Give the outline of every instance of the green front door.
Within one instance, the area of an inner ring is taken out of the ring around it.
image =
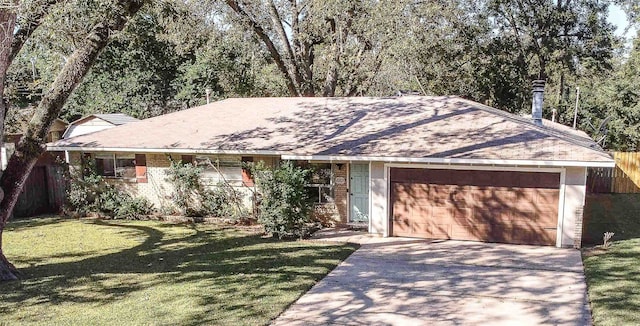
[[[361,222],[366,223],[369,219],[369,164],[350,164],[350,183],[349,187],[350,193],[350,211],[349,222]]]

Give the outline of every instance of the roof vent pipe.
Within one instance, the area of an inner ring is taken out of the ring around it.
[[[532,116],[533,122],[537,125],[542,126],[542,114],[545,80],[533,80],[533,89],[532,112]]]
[[[207,88],[205,89],[206,99],[206,103],[209,104],[210,102],[211,89]]]
[[[557,120],[557,116],[558,110],[554,108],[552,111],[552,122],[556,122]]]

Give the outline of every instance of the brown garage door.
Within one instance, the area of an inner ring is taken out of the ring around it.
[[[391,234],[397,236],[420,237],[438,239],[451,239],[523,244],[555,245],[558,214],[560,173],[454,170],[436,169],[392,168],[390,175],[391,180],[392,226]]]

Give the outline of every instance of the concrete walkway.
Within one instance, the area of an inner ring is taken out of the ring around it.
[[[330,232],[319,237],[318,241],[348,241],[362,243],[361,247],[274,321],[274,325],[538,325],[591,325],[591,319],[579,250],[531,246],[455,241],[432,241],[401,238],[377,238],[366,234],[350,231]]]

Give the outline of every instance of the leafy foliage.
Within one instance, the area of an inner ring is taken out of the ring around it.
[[[167,180],[173,187],[172,199],[174,203],[180,211],[180,213],[189,216],[200,215],[200,199],[205,189],[201,179],[202,169],[196,165],[180,161],[176,161],[172,160],[169,169],[164,172],[167,176]]]
[[[310,220],[310,215],[314,204],[310,199],[306,188],[312,171],[295,165],[288,161],[275,168],[267,168],[259,163],[254,166],[253,171],[261,200],[259,208],[258,221],[264,225],[266,231],[279,238],[294,237],[305,237],[308,233],[306,225]]]
[[[199,216],[212,215],[218,217],[237,219],[241,219],[247,217],[247,212],[244,206],[242,194],[227,182],[223,181],[212,187],[207,187],[204,183],[202,177],[203,168],[196,164],[172,160],[169,169],[165,172],[167,176],[167,180],[173,187],[172,199],[181,214],[188,216]]]
[[[120,112],[143,118],[204,104],[206,89],[210,89],[212,98],[297,95],[343,95],[388,96],[402,90],[417,91],[425,95],[457,95],[515,113],[529,113],[531,79],[546,78],[545,117],[550,118],[552,109],[558,109],[560,123],[572,125],[576,86],[582,93],[579,127],[594,136],[599,125],[606,117],[610,117],[605,145],[610,149],[633,150],[637,148],[638,113],[633,104],[635,82],[634,55],[623,51],[624,44],[614,35],[614,27],[607,21],[609,4],[620,4],[637,27],[638,1],[508,1],[500,0],[427,2],[406,0],[387,2],[369,0],[356,2],[307,0],[221,1],[182,2],[168,0],[151,3],[104,51],[82,85],[65,106],[62,116],[69,120],[91,113]],[[7,95],[14,107],[25,107],[37,102],[79,40],[87,33],[84,29],[108,11],[107,1],[101,0],[94,3],[78,3],[74,6],[58,4],[44,23],[48,33],[35,33],[17,57],[8,74]]]
[[[153,206],[146,198],[138,197],[134,197],[110,184],[103,177],[96,173],[95,166],[91,160],[85,160],[80,169],[69,171],[67,178],[70,182],[66,194],[66,201],[65,210],[73,214],[82,216],[92,213],[96,213],[106,216],[119,219],[138,219],[144,216],[151,214],[153,210]]]

